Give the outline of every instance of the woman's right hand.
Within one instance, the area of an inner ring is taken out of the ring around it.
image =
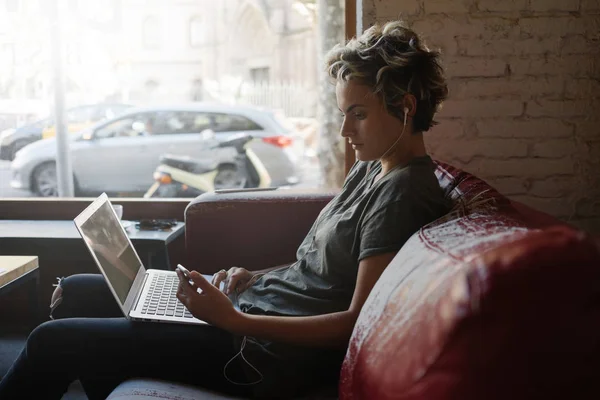
[[[212,284],[218,288],[220,287],[221,282],[224,282],[223,292],[228,295],[235,290],[237,293],[241,293],[254,283],[253,281],[254,273],[249,271],[244,268],[236,267],[231,267],[228,271],[222,270],[214,274],[212,280]]]

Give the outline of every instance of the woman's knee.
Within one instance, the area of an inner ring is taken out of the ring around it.
[[[55,288],[50,300],[50,319],[70,317],[84,315],[78,315],[86,302],[88,296],[93,296],[107,285],[101,274],[78,274],[63,278],[57,278],[58,282],[54,284]]]
[[[62,302],[62,295],[63,291],[62,282],[65,278],[57,278],[58,282],[52,286],[56,287],[55,288],[52,294],[50,302],[50,313],[49,315],[50,319],[54,319],[54,318],[53,314],[56,309]]]
[[[29,335],[26,345],[27,356],[29,360],[33,358],[43,360],[53,356],[53,351],[59,350],[57,341],[63,336],[64,332],[60,325],[60,321],[47,321],[36,327]]]

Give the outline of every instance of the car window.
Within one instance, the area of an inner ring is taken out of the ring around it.
[[[215,132],[238,131],[244,131],[263,130],[263,127],[262,127],[253,121],[245,117],[239,115],[233,114],[212,114],[214,126],[213,129]]]
[[[93,121],[93,116],[94,110],[90,107],[83,108],[79,108],[67,111],[67,123],[83,123]]]
[[[274,111],[276,112],[270,112],[269,115],[272,120],[280,127],[280,131],[283,132],[289,132],[294,130],[294,126],[292,122],[286,118],[284,114],[281,112]]]
[[[167,111],[159,113],[157,118],[155,130],[154,129],[153,134],[181,134],[200,133],[205,130],[211,128],[211,122],[210,117],[207,113],[184,111]]]
[[[124,117],[109,123],[98,128],[94,133],[94,137],[99,139],[117,137],[131,137],[152,134],[154,130],[154,115],[149,113],[145,114],[142,114]]]
[[[112,104],[108,105],[101,104],[93,108],[93,111],[91,117],[93,121],[99,121],[105,119],[110,119],[116,117],[126,111],[126,109],[129,107],[125,105]]]

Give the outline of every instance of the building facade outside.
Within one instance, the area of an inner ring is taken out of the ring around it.
[[[100,2],[89,0],[59,0],[67,101],[68,106],[105,101],[119,101],[136,104],[146,104],[203,101],[247,103],[275,108],[297,117],[313,117],[316,113],[316,30],[313,7],[302,2],[290,0],[176,0],[107,0]],[[50,112],[53,99],[51,58],[48,33],[52,26],[46,17],[45,2],[38,0],[7,0],[0,6],[0,47],[0,99],[35,102]]]

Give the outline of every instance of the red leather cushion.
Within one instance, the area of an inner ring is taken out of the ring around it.
[[[600,385],[596,387],[594,379],[600,368],[600,254],[594,243],[580,232],[564,226],[543,231],[526,230],[515,236],[505,236],[503,243],[472,253],[459,248],[444,254],[439,247],[429,248],[427,237],[420,233],[386,270],[374,289],[358,321],[342,371],[340,386],[340,399],[486,399],[577,398],[585,390],[591,390],[600,399]],[[440,225],[425,230],[437,230]]]
[[[365,304],[356,325],[342,369],[340,384],[340,399],[462,399],[571,398],[577,390],[590,389],[590,379],[575,383],[575,377],[585,377],[600,370],[600,259],[597,248],[590,239],[550,217],[524,207],[518,207],[477,177],[438,161],[436,174],[445,193],[455,203],[452,212],[420,230],[408,241],[382,275]],[[543,231],[535,229],[555,223],[558,227]]]

